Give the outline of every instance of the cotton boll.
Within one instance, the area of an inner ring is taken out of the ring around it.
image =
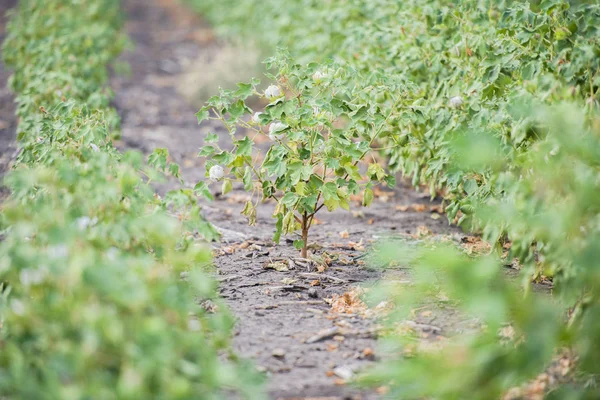
[[[283,138],[283,134],[276,134],[279,132],[283,130],[287,127],[286,125],[278,121],[274,121],[276,122],[271,123],[269,127],[269,138],[272,140],[280,139]]]
[[[450,99],[449,102],[450,107],[454,108],[458,108],[462,106],[463,104],[463,100],[461,96],[455,96]]]
[[[224,169],[219,165],[215,165],[210,168],[209,173],[209,177],[211,181],[217,181],[224,177]]]
[[[265,91],[265,96],[268,98],[276,98],[280,96],[281,96],[281,91],[279,87],[275,85],[270,85]]]
[[[313,81],[317,82],[317,83],[322,81],[326,76],[326,74],[321,72],[322,71],[316,71],[312,76]]]
[[[252,116],[251,120],[253,123],[258,124],[260,123],[260,115],[262,115],[262,112],[257,112]]]

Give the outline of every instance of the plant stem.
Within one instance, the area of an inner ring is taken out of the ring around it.
[[[303,246],[301,250],[301,257],[303,258],[307,258],[308,239],[309,223],[309,217],[306,212],[305,212],[302,217],[301,228],[302,226],[302,231],[301,235],[302,235]]]

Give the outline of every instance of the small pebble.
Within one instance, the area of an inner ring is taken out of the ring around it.
[[[272,356],[277,358],[281,358],[285,357],[285,352],[284,350],[280,348],[277,348],[272,351]]]

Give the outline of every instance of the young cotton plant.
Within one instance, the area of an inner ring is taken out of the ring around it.
[[[302,66],[295,64],[283,54],[267,60],[268,67],[278,70],[276,75],[266,75],[275,82],[262,93],[257,91],[258,80],[238,85],[238,89],[234,91],[221,90],[220,95],[212,98],[197,114],[199,122],[208,119],[220,120],[227,129],[233,142],[232,150],[221,149],[217,143],[217,134],[208,134],[199,155],[206,158],[207,175],[213,181],[221,181],[223,194],[230,191],[234,180],[242,181],[245,190],[252,193],[252,199],[246,203],[242,213],[248,217],[250,225],[255,224],[257,203],[261,200],[273,199],[277,204],[273,216],[277,220],[274,241],[279,242],[281,234],[300,233],[300,239],[294,241],[295,247],[301,250],[301,256],[307,258],[308,235],[316,214],[324,208],[331,212],[339,208],[350,210],[350,196],[363,194],[362,204],[367,207],[373,200],[373,185],[383,182],[393,186],[395,177],[386,174],[383,166],[373,160],[366,167],[360,163],[371,153],[371,147],[385,128],[387,117],[382,114],[378,106],[369,102],[368,91],[355,91],[347,85],[342,85],[355,72],[335,64]],[[254,113],[245,102],[251,96],[258,96],[269,101],[262,111]],[[195,189],[210,198],[210,192],[205,181],[197,184]],[[373,90],[381,84],[380,77],[373,75]],[[256,142],[266,142],[266,146],[259,146]],[[402,94],[399,89],[396,94],[399,98]]]

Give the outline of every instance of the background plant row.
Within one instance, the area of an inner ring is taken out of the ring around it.
[[[346,71],[324,79],[339,93],[352,93],[351,105],[369,115],[383,115],[388,126],[378,139],[379,149],[387,158],[389,168],[412,178],[414,185],[427,184],[432,194],[444,196],[448,218],[471,231],[480,231],[510,263],[515,256],[521,262],[526,289],[532,277],[553,277],[556,295],[553,299],[526,295],[503,283],[502,264],[497,258],[467,259],[450,250],[383,250],[384,255],[419,267],[423,272],[418,291],[406,296],[392,290],[389,294],[408,306],[442,289],[460,299],[471,314],[479,315],[489,328],[479,335],[465,337],[443,352],[385,364],[373,379],[376,383],[392,382],[396,395],[406,398],[496,398],[507,389],[541,372],[558,347],[577,348],[584,385],[564,388],[557,398],[596,398],[595,382],[600,358],[598,316],[598,291],[600,280],[596,265],[600,251],[600,201],[600,123],[598,117],[600,77],[600,5],[594,1],[546,1],[346,0],[342,1],[284,0],[204,1],[188,0],[228,38],[258,41],[266,53],[273,53],[278,46],[286,47],[299,64],[308,64],[310,70],[324,70],[319,65],[331,58]],[[508,324],[515,330],[517,339],[508,346],[497,339],[498,331]],[[405,342],[394,338],[389,344],[400,353]]]
[[[111,143],[118,133],[118,115],[110,105],[111,91],[106,86],[109,65],[128,43],[121,32],[122,11],[118,0],[23,0],[11,14],[3,54],[5,63],[15,70],[9,82],[16,95],[20,152],[15,167],[5,179],[13,194],[2,206],[0,225],[4,235],[0,245],[1,316],[0,347],[0,397],[15,399],[125,399],[156,398],[175,399],[220,398],[226,389],[239,390],[248,397],[260,397],[256,382],[249,369],[229,352],[229,336],[233,320],[215,296],[215,284],[205,272],[211,260],[210,248],[192,238],[196,230],[210,238],[214,231],[200,218],[193,193],[183,190],[172,192],[160,200],[149,183],[167,173],[178,177],[178,166],[167,163],[168,155],[163,149],[153,153],[148,167],[140,153],[119,153]],[[167,213],[178,213],[187,217],[183,225]],[[187,278],[183,281],[179,275],[185,271]]]

